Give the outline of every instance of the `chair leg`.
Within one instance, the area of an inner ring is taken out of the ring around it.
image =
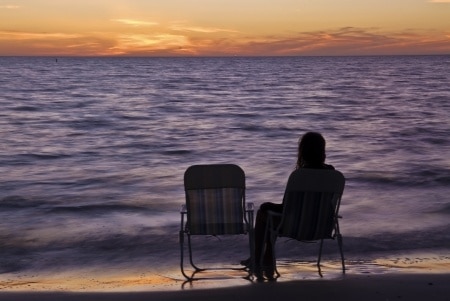
[[[253,276],[255,273],[256,262],[255,257],[255,249],[254,236],[254,232],[252,228],[248,231],[249,240],[250,256],[250,270],[249,268],[250,277],[254,277]]]
[[[190,281],[193,280],[193,277],[188,276],[184,270],[184,234],[186,234],[182,231],[181,230],[179,235],[180,247],[180,265],[181,271],[183,275],[186,279]],[[189,234],[187,232],[188,243],[188,247],[189,259],[191,266],[195,269],[194,273],[197,272],[205,270],[198,267],[193,263],[193,259],[191,242],[191,238]]]
[[[345,265],[345,261],[343,251],[343,238],[341,234],[339,233],[337,236],[337,240],[341,257],[342,269],[344,275],[346,270]]]
[[[188,235],[188,244],[189,254],[189,258],[191,266],[195,269],[196,273],[198,271],[202,271],[205,269],[202,269],[196,266],[193,262],[192,249],[191,242],[191,238],[189,234]]]
[[[256,261],[255,258],[255,240],[254,221],[253,210],[250,210],[246,211],[246,225],[247,233],[249,240],[249,244],[250,260],[249,275],[251,279],[254,276],[255,272]]]
[[[320,242],[319,253],[317,263],[318,272],[321,278],[322,277],[323,277],[321,270],[321,268],[320,264],[322,252],[323,246],[323,240],[322,238]]]
[[[190,277],[185,273],[184,268],[184,237],[185,233],[184,228],[184,218],[186,213],[185,210],[182,210],[181,213],[181,221],[179,234],[180,254],[180,267],[182,275],[189,281],[193,280],[192,279],[192,277]],[[190,246],[190,242],[189,233],[188,235],[189,243],[189,248]],[[190,249],[189,252],[190,253],[191,253]],[[191,259],[191,254],[190,257]]]
[[[182,275],[188,280],[189,280],[193,279],[187,275],[184,270],[184,233],[185,232],[181,231],[179,233],[180,252],[180,266]]]
[[[272,260],[274,267],[274,271],[276,275],[276,278],[278,278],[281,276],[277,268],[276,251],[276,244],[277,234],[275,233],[271,233],[271,235],[270,242],[272,246],[272,250],[273,262]]]

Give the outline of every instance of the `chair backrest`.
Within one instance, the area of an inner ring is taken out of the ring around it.
[[[184,175],[184,182],[186,198],[187,218],[187,222],[186,227],[190,234],[195,235],[211,235],[240,234],[245,233],[246,229],[244,222],[245,194],[245,173],[239,166],[232,164],[216,164],[212,165],[195,165],[188,168]]]
[[[286,189],[283,201],[283,213],[278,235],[304,241],[332,238],[337,224],[337,218],[341,199],[345,184],[345,179],[342,173],[336,170],[314,169],[301,168],[291,173]]]

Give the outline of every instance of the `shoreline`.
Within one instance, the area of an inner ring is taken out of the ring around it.
[[[348,275],[340,279],[330,280],[319,279],[315,280],[301,280],[282,282],[253,283],[248,285],[235,287],[200,289],[189,289],[174,291],[115,292],[18,292],[0,292],[0,300],[63,300],[67,301],[76,300],[118,300],[134,300],[138,301],[145,300],[194,300],[198,301],[205,300],[231,300],[235,298],[251,300],[342,300],[350,301],[355,300],[414,300],[450,300],[450,273],[444,274],[394,274],[372,275]]]
[[[278,268],[281,274],[277,281],[260,283],[243,279],[247,275],[241,271],[212,271],[199,274],[206,279],[186,283],[177,265],[169,268],[158,267],[130,267],[126,269],[119,267],[100,268],[95,267],[66,271],[41,271],[34,274],[27,272],[0,274],[0,300],[82,300],[213,300],[230,300],[236,296],[262,300],[270,299],[287,300],[302,298],[306,300],[377,300],[450,300],[450,256],[443,252],[424,252],[397,254],[365,260],[346,260],[346,275],[342,274],[339,261],[322,261],[323,279],[319,276],[314,262],[302,262],[280,261]]]

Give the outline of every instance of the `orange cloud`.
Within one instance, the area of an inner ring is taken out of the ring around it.
[[[138,20],[128,19],[113,19],[112,21],[135,27],[146,26],[154,26],[159,24],[155,22],[150,22]]]
[[[54,33],[40,33],[26,32],[4,31],[0,31],[0,40],[37,40],[41,39],[46,40],[50,40],[57,39],[57,40],[77,38],[81,36],[77,34]]]
[[[237,33],[237,31],[226,29],[207,27],[189,26],[180,24],[176,24],[171,26],[170,29],[176,31],[190,32],[205,33],[213,33],[224,32]]]
[[[86,36],[78,34],[54,33],[40,33],[26,32],[4,31],[0,31],[0,55],[69,55],[78,56],[101,55],[109,55],[108,48],[115,44],[114,41],[99,37],[91,36]]]
[[[120,35],[116,41],[116,45],[109,49],[115,54],[130,55],[153,55],[157,54],[159,55],[163,54],[167,55],[182,54],[194,54],[190,49],[193,47],[187,37],[181,35],[167,34],[129,34],[127,35]]]
[[[374,29],[368,29],[347,27],[339,29],[327,31],[305,32],[288,37],[270,37],[254,39],[243,41],[236,51],[249,55],[257,54],[264,55],[375,55],[406,54],[446,54],[450,53],[450,41],[447,34],[441,33],[423,33],[411,31],[392,33],[384,33]]]
[[[113,55],[136,56],[160,56],[185,55],[189,56],[236,55],[256,56],[329,55],[379,55],[424,54],[450,54],[450,33],[433,31],[425,32],[409,30],[402,32],[383,32],[375,28],[362,28],[348,27],[325,31],[301,32],[284,36],[246,36],[241,33],[219,29],[194,27],[194,32],[184,28],[169,29],[157,28],[156,32],[124,33],[93,33],[79,34],[0,31],[0,55]]]
[[[0,9],[19,9],[20,7],[21,6],[15,5],[0,5]]]

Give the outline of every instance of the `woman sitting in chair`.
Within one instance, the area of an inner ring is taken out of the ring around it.
[[[259,281],[263,280],[265,276],[269,280],[274,280],[274,272],[273,251],[270,243],[264,243],[270,240],[265,238],[265,233],[268,215],[267,211],[272,211],[282,213],[283,209],[283,204],[278,204],[267,202],[262,204],[257,212],[255,227],[255,253],[256,265],[254,270],[255,274]],[[298,157],[296,167],[296,169],[304,168],[325,169],[335,169],[332,165],[325,164],[326,155],[325,152],[325,140],[320,133],[312,132],[308,132],[304,134],[299,142],[298,149]],[[241,265],[250,266],[250,258],[241,262]]]

